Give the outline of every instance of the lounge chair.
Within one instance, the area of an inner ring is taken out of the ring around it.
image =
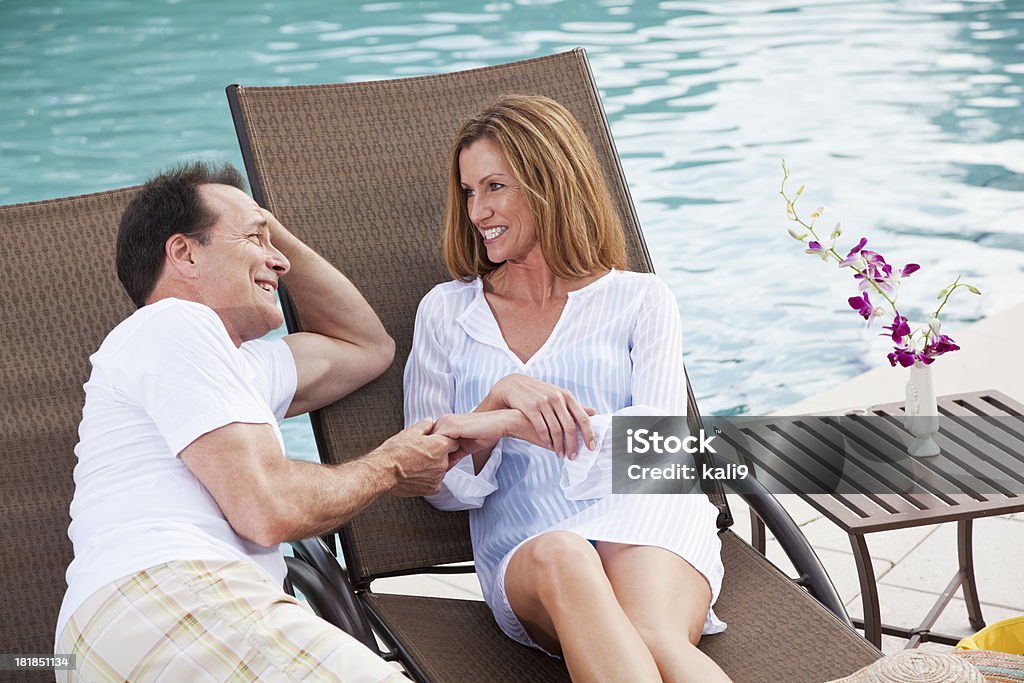
[[[560,55],[453,74],[386,81],[297,87],[228,87],[228,97],[255,199],[355,281],[397,341],[397,361],[381,378],[311,417],[321,459],[332,464],[347,461],[370,450],[402,427],[402,370],[410,349],[414,316],[419,299],[435,284],[448,279],[439,249],[449,146],[461,122],[506,92],[547,94],[574,112],[596,148],[626,228],[631,268],[649,272],[650,261],[584,53],[578,50]],[[381,498],[339,531],[346,570],[360,602],[352,617],[359,621],[362,609],[390,651],[418,681],[560,681],[569,679],[561,662],[511,641],[498,630],[488,608],[479,601],[389,595],[372,591],[374,579],[406,574],[466,571],[471,552],[466,513],[439,512],[421,499]],[[768,493],[745,495],[746,500],[780,541],[808,589],[796,584],[728,529],[732,519],[722,490],[708,492],[718,508],[726,576],[716,610],[730,625],[725,633],[703,638],[701,646],[737,681],[821,681],[846,675],[878,658],[881,653],[853,630],[837,595],[810,547],[781,506]],[[693,392],[688,391],[691,418],[697,418]],[[290,324],[301,326],[301,311],[293,311]],[[342,574],[336,565],[321,572]]]
[[[67,533],[73,488],[74,448],[84,400],[83,386],[90,372],[89,357],[112,328],[135,310],[117,279],[114,264],[114,245],[119,216],[136,188],[127,188],[96,194],[0,207],[0,228],[6,259],[0,308],[0,335],[3,345],[0,369],[0,540],[3,544],[0,574],[0,652],[8,654],[47,654],[53,651],[56,620],[66,586],[65,571],[74,553]],[[358,624],[349,623],[350,612],[340,611],[346,605],[321,575],[293,558],[288,560],[291,580],[325,618],[350,631],[358,632]],[[53,681],[53,671],[0,671],[0,681]]]

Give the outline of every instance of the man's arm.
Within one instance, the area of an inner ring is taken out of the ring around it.
[[[404,496],[425,495],[436,491],[449,465],[448,453],[457,447],[454,441],[440,434],[427,434],[432,426],[431,420],[423,420],[392,437],[366,456],[341,465],[333,466],[287,460],[284,456],[271,426],[266,424],[232,423],[199,437],[180,453],[181,459],[212,495],[229,523],[239,536],[260,545],[271,546],[284,541],[324,534],[343,524],[383,493]]]
[[[285,339],[294,357],[297,371],[297,388],[287,416],[297,415],[332,403],[380,375],[392,363],[395,345],[375,313],[353,284],[332,265],[293,235],[269,212],[264,211],[270,229],[271,241],[290,261],[291,267],[283,279],[300,313],[304,332],[288,335]]]

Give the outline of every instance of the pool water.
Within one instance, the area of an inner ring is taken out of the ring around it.
[[[479,2],[327,2],[0,0],[0,204],[95,191],[140,182],[151,172],[174,162],[198,157],[242,164],[223,92],[226,84],[275,85],[395,78],[488,65],[586,47],[656,266],[676,294],[684,317],[687,366],[704,411],[717,414],[768,413],[887,361],[879,322],[867,331],[845,300],[856,293],[848,277],[807,255],[786,233],[785,207],[778,196],[782,158],[793,168],[793,188],[806,183],[803,209],[826,206],[822,225],[843,221],[847,249],[862,234],[892,262],[922,264],[903,290],[904,312],[920,321],[940,289],[959,273],[985,291],[982,297],[963,294],[947,306],[943,331],[953,336],[969,322],[1024,299],[1024,141],[1024,5],[1014,2],[891,0],[842,1],[530,0]],[[302,423],[291,423],[287,433],[292,454],[312,458],[313,443]]]

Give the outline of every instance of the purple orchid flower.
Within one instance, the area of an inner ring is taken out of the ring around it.
[[[889,353],[887,357],[892,367],[894,367],[898,364],[904,367],[912,367],[918,359],[918,354],[911,349],[905,346],[896,346],[893,352]],[[931,362],[929,359],[927,362]]]
[[[893,292],[894,288],[889,282],[892,272],[892,266],[886,263],[884,257],[876,252],[864,250],[859,253],[862,260],[861,272],[854,275],[855,279],[860,280],[859,289],[864,292],[873,281],[883,290],[889,293]]]
[[[883,329],[888,330],[893,341],[898,345],[903,344],[903,337],[911,335],[911,329],[908,323],[907,318],[897,313],[891,325],[883,326]]]
[[[884,312],[883,308],[873,305],[870,300],[868,293],[864,292],[860,297],[850,297],[848,300],[849,305],[861,315],[867,321],[869,326],[873,318],[881,316]]]
[[[891,366],[901,365],[903,367],[909,367],[919,362],[925,365],[930,365],[938,357],[946,353],[961,349],[948,335],[936,335],[925,347],[922,351],[915,351],[905,339],[897,339],[897,332],[905,332],[904,336],[909,335],[909,326],[906,326],[906,319],[898,315],[893,324],[893,338],[897,345],[891,353],[887,356]],[[890,330],[890,325],[885,327]]]
[[[850,266],[857,262],[859,257],[859,253],[867,243],[867,238],[862,237],[856,246],[849,251],[845,259],[837,265],[841,268]]]
[[[866,320],[870,321],[873,316],[874,311],[874,307],[871,303],[867,292],[865,292],[859,297],[850,297],[848,300],[849,305],[861,315]]]
[[[874,266],[875,271],[886,265],[886,261],[882,255],[876,252],[864,249],[860,253],[870,267]]]
[[[932,360],[943,354],[961,349],[955,342],[955,341],[946,335],[939,335],[930,341],[925,347],[922,354]]]
[[[918,264],[912,263],[905,265],[898,273],[894,274],[892,265],[885,262],[881,255],[866,251],[862,254],[870,254],[866,259],[866,264],[863,270],[868,276],[868,280],[859,274],[854,275],[855,279],[861,280],[859,287],[862,291],[868,288],[870,280],[875,282],[882,290],[890,294],[894,293],[901,283],[902,278],[907,277],[921,268]]]
[[[828,258],[828,250],[816,241],[810,241],[807,246],[808,246],[804,253],[817,255],[825,262]]]

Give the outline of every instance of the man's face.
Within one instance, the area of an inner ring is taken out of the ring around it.
[[[236,345],[260,337],[281,325],[283,321],[275,295],[280,277],[290,268],[287,258],[271,244],[269,228],[263,210],[244,192],[228,185],[206,184],[199,187],[200,197],[218,216],[218,220],[208,232],[209,243],[197,246],[194,252],[199,275],[199,299],[219,315]]]

